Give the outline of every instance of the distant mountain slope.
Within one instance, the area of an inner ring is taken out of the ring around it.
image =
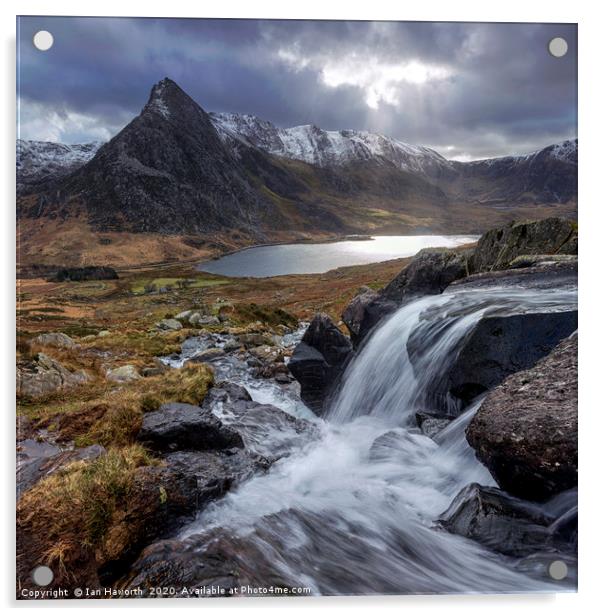
[[[514,212],[535,217],[552,214],[571,215],[576,209],[577,140],[547,147],[528,156],[515,156],[464,163],[448,160],[429,148],[409,145],[382,135],[359,131],[325,131],[313,125],[282,129],[251,115],[207,113],[170,79],[156,83],[141,114],[105,145],[91,144],[69,146],[37,142],[17,143],[18,215],[26,218],[83,219],[93,230],[203,235],[225,230],[243,234],[247,241],[266,241],[296,233],[351,232],[472,232],[513,217]]]
[[[20,188],[26,185],[32,185],[52,179],[61,177],[77,169],[90,160],[101,146],[103,142],[94,142],[82,144],[67,145],[59,143],[36,141],[30,141],[18,139],[16,145],[16,159],[17,187]]]

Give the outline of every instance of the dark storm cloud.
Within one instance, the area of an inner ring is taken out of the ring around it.
[[[176,80],[204,109],[253,113],[282,126],[312,123],[330,130],[350,128],[380,131],[407,142],[430,145],[449,157],[472,158],[524,152],[576,135],[576,27],[570,25],[280,21],[71,18],[28,17],[20,20],[20,96],[21,137],[73,141],[108,138],[138,113],[146,101],[151,85],[166,75]],[[56,44],[47,52],[38,52],[31,43],[32,35],[41,28],[53,32]],[[553,36],[563,36],[569,41],[569,54],[561,60],[551,57],[546,45]]]

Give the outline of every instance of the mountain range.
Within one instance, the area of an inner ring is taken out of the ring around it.
[[[381,134],[353,130],[327,131],[313,125],[282,128],[252,115],[228,113],[207,113],[173,81],[167,78],[154,85],[143,111],[108,142],[73,145],[19,140],[17,144],[18,216],[24,219],[83,219],[97,232],[115,232],[206,235],[225,230],[235,231],[251,241],[264,241],[294,233],[477,232],[492,224],[516,217],[539,217],[550,214],[575,216],[577,196],[577,140],[564,141],[530,154],[467,162],[449,160],[430,148],[407,144]]]

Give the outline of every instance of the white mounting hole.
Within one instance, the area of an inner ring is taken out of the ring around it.
[[[41,30],[36,33],[33,38],[33,43],[36,48],[41,51],[45,51],[49,50],[52,46],[54,42],[53,35],[49,32],[45,30]]]
[[[560,37],[556,37],[551,39],[548,45],[548,49],[550,54],[555,57],[560,58],[566,55],[568,51],[568,43],[564,38]]]

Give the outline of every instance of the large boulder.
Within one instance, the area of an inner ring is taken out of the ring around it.
[[[565,219],[552,217],[537,221],[525,222],[513,222],[503,227],[490,230],[479,239],[477,246],[469,259],[469,267],[471,273],[505,269],[519,256],[532,255],[577,254],[576,228],[573,223]]]
[[[393,312],[403,304],[422,296],[440,294],[454,281],[464,277],[468,274],[467,263],[467,253],[459,252],[444,248],[437,249],[424,249],[417,253],[408,266],[404,269],[375,297],[368,301],[352,300],[356,304],[345,309],[353,316],[354,323],[359,321],[359,327],[354,324],[354,344],[359,344],[380,320]]]
[[[290,371],[299,382],[301,386],[301,397],[308,406],[318,414],[323,412],[326,400],[335,387],[353,353],[352,345],[349,339],[341,333],[330,317],[324,314],[317,314],[312,321],[300,342],[295,349],[288,365]]]
[[[471,484],[462,489],[441,517],[439,523],[450,532],[472,539],[495,551],[511,556],[522,557],[545,551],[552,551],[572,553],[576,551],[576,542],[573,535],[567,531],[568,523],[564,518],[573,516],[573,508],[566,512],[555,521],[544,508],[511,496],[496,488]]]
[[[342,315],[342,319],[349,331],[352,342],[356,345],[360,340],[359,336],[361,326],[365,313],[367,307],[378,298],[378,293],[369,287],[362,287],[346,307]]]
[[[57,361],[44,353],[39,353],[33,361],[19,365],[17,369],[17,397],[36,398],[42,397],[83,384],[89,380],[89,376],[84,370],[70,371]]]
[[[59,348],[72,348],[76,346],[76,344],[72,338],[61,332],[50,332],[41,334],[34,338],[31,342],[40,346]]]
[[[560,312],[537,312],[517,314],[508,316],[493,316],[482,318],[469,335],[462,341],[462,345],[448,374],[447,391],[462,402],[462,407],[468,404],[477,396],[502,382],[508,376],[520,370],[532,367],[537,361],[549,353],[560,341],[574,332],[577,328],[577,310]]]
[[[216,450],[243,447],[242,437],[234,430],[226,425],[208,409],[184,403],[169,403],[161,406],[158,410],[144,414],[141,430],[137,439],[158,451],[193,450]]]
[[[519,372],[509,377],[488,395],[468,426],[467,437],[477,456],[487,467],[502,489],[514,495],[532,500],[543,500],[577,485],[577,334],[562,342],[547,356],[530,369]]]

